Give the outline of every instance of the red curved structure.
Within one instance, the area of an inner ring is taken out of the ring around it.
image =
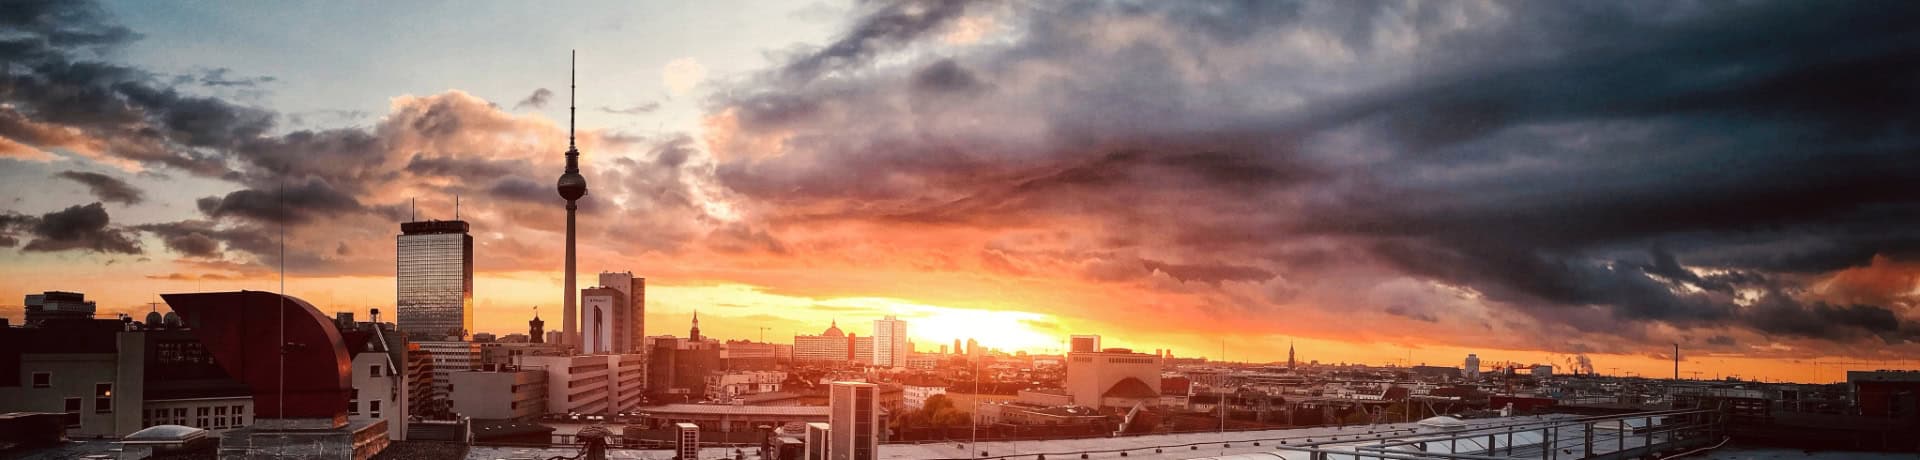
[[[162,298],[180,315],[194,334],[223,369],[249,386],[253,392],[255,417],[262,419],[331,419],[334,427],[344,425],[351,388],[350,359],[340,333],[333,322],[308,303],[296,298],[262,291],[163,294]]]

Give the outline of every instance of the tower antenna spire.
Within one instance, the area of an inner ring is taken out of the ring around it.
[[[571,151],[575,146],[575,119],[577,83],[577,50],[572,50],[570,60],[569,113],[569,145]]]

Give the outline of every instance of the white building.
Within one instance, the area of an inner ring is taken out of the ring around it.
[[[939,387],[908,385],[903,385],[903,403],[905,407],[917,410],[922,409],[927,399],[935,395],[943,395],[947,393],[947,387]]]
[[[1160,394],[1161,357],[1149,354],[1139,353],[1114,348],[1112,352],[1081,352],[1069,353],[1065,386],[1075,405],[1099,409],[1109,407],[1129,408],[1136,403],[1157,404]]]
[[[548,383],[546,409],[549,414],[610,414],[632,410],[638,406],[645,373],[644,355],[635,354],[617,355],[616,354],[573,356],[521,356],[518,363],[521,369],[545,371]]]
[[[778,371],[732,371],[721,374],[706,376],[706,397],[711,400],[723,401],[738,397],[756,394],[781,391],[781,386],[788,376],[786,372]]]
[[[794,336],[793,359],[799,362],[846,362],[849,358],[849,347],[851,343],[842,331],[837,326],[837,321],[819,335],[798,335]]]
[[[873,351],[872,365],[883,368],[906,367],[906,359],[912,352],[909,343],[906,321],[897,319],[894,315],[888,315],[882,319],[874,320]]]
[[[1534,365],[1531,370],[1531,375],[1537,378],[1543,378],[1552,377],[1553,373],[1553,366],[1549,365]]]
[[[632,352],[630,336],[623,338],[623,333],[631,332],[622,328],[621,324],[625,317],[631,314],[628,310],[630,306],[621,290],[608,287],[594,287],[580,290],[580,312],[582,340],[581,349],[583,354],[598,354]]]
[[[408,391],[410,381],[405,366],[407,362],[407,349],[403,334],[390,323],[378,323],[378,310],[372,318],[375,322],[354,323],[346,330],[342,331],[343,339],[353,340],[364,337],[365,341],[346,344],[351,357],[353,391],[349,405],[349,419],[353,421],[380,419],[386,421],[390,441],[405,441],[411,397]]]

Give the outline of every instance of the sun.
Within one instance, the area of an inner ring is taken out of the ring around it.
[[[1015,310],[999,310],[947,307],[921,304],[886,298],[843,298],[824,302],[849,307],[863,307],[882,314],[891,314],[909,322],[908,334],[918,351],[935,351],[943,344],[951,345],[956,340],[964,343],[969,339],[976,340],[981,346],[1006,352],[1055,353],[1064,348],[1065,336],[1057,333],[1057,319],[1051,315]]]

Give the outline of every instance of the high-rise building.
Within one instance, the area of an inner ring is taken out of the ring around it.
[[[583,333],[579,351],[587,354],[610,353],[620,353],[623,349],[618,342],[622,313],[629,304],[620,290],[608,287],[596,287],[582,290],[580,296],[582,305],[581,316],[583,323],[580,328]]]
[[[398,327],[412,338],[426,341],[463,340],[472,332],[473,256],[473,242],[467,222],[459,220],[444,221],[431,220],[402,223],[402,233],[396,237],[396,295]]]
[[[828,458],[834,460],[871,460],[877,458],[880,425],[879,420],[878,388],[875,384],[862,382],[833,382],[829,392],[829,426]]]
[[[985,356],[985,350],[980,347],[976,339],[969,338],[966,342],[966,353],[970,359],[978,359]]]
[[[631,353],[643,351],[645,304],[645,278],[633,276],[631,272],[602,272],[599,276],[599,284],[604,287],[620,290],[626,300],[625,308],[616,308],[614,316],[614,333],[613,337],[614,349],[619,353]]]
[[[1101,341],[1099,335],[1072,335],[1070,339],[1070,352],[1097,352],[1101,350]]]
[[[964,349],[962,343],[960,339],[956,338],[953,343],[952,348],[952,353],[957,354],[964,354]]]
[[[1464,367],[1465,378],[1469,380],[1478,380],[1481,374],[1480,365],[1480,360],[1477,355],[1470,353],[1465,360]]]
[[[912,351],[908,342],[906,321],[897,319],[895,316],[889,315],[874,321],[873,350],[873,365],[881,367],[904,367],[906,358],[910,355]]]
[[[566,165],[562,175],[557,182],[557,191],[566,202],[565,208],[567,212],[563,284],[563,330],[564,344],[577,349],[580,345],[578,309],[576,302],[577,287],[575,275],[576,258],[575,239],[575,216],[577,208],[576,201],[587,194],[587,184],[579,169],[578,160],[579,155],[574,136],[574,86],[572,71],[570,66],[569,147],[565,154]]]

